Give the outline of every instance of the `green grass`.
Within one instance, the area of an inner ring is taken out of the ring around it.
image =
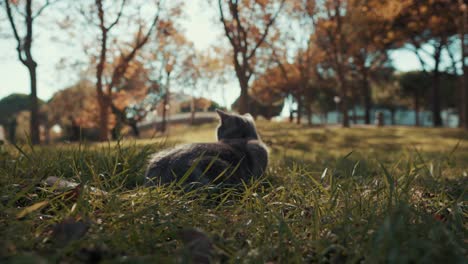
[[[460,130],[447,129],[381,128],[309,128],[297,125],[260,122],[259,128],[262,138],[270,147],[271,160],[268,171],[264,178],[237,188],[216,188],[211,186],[190,192],[183,192],[177,186],[150,188],[141,187],[147,158],[153,152],[164,147],[184,142],[214,140],[214,125],[174,129],[170,138],[101,144],[77,144],[31,148],[27,146],[4,146],[0,151],[0,262],[23,263],[57,262],[66,263],[101,261],[131,263],[187,263],[197,254],[192,243],[198,243],[200,252],[209,253],[213,262],[280,263],[357,263],[467,263],[468,171],[468,134]],[[40,183],[49,176],[63,177],[82,184],[76,188],[60,192],[55,186],[45,187]],[[202,231],[209,239],[211,246],[207,246],[205,235],[188,235],[194,228]],[[104,194],[90,188],[95,187],[108,192]]]

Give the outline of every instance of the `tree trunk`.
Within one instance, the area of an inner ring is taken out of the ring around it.
[[[468,56],[468,49],[467,47],[468,43],[465,42],[466,28],[468,21],[468,13],[465,7],[463,14],[460,18],[459,28],[460,36],[461,51],[462,59],[461,57],[462,69],[462,74],[460,82],[461,92],[460,118],[460,122],[463,127],[468,131],[468,76],[467,74],[468,68],[466,64],[466,59]],[[464,1],[462,0],[457,0],[461,7]]]
[[[463,65],[462,87],[463,93],[463,101],[462,105],[463,107],[462,111],[464,111],[464,127],[467,131],[468,129],[468,73],[467,75],[468,67],[465,65]]]
[[[303,102],[302,97],[300,94],[297,98],[297,105],[296,122],[297,124],[301,124],[302,118],[303,106]]]
[[[16,143],[16,136],[17,120],[15,116],[14,115],[8,123],[8,139],[10,142],[11,143]]]
[[[365,118],[365,124],[369,125],[371,122],[371,118],[370,114],[372,105],[371,100],[371,92],[367,75],[367,71],[365,71],[363,75],[364,75],[363,80],[363,90],[364,98]]]
[[[461,38],[462,70],[461,84],[462,90],[462,104],[463,119],[464,123],[463,125],[466,130],[468,130],[468,77],[467,70],[468,72],[468,67],[466,63],[466,59],[468,56],[468,51],[467,47],[468,43],[465,42],[464,34],[466,25],[463,22]],[[462,19],[466,22],[468,20],[467,16],[467,12],[465,9],[464,14],[464,19]]]
[[[18,32],[15,21],[11,11],[10,2],[15,5],[14,1],[4,1],[6,9],[7,16],[13,31],[13,34],[17,43],[17,47],[18,57],[22,64],[27,67],[30,77],[31,94],[30,95],[30,131],[31,143],[35,145],[40,143],[39,120],[39,114],[37,94],[37,87],[36,70],[37,64],[34,60],[32,55],[33,33],[33,21],[34,19],[32,9],[32,0],[27,0],[25,4],[25,8],[24,12],[21,12],[25,20],[26,33],[24,37],[21,37]],[[48,3],[42,7],[45,8],[48,4]]]
[[[434,127],[441,127],[442,125],[441,111],[440,100],[440,90],[440,74],[437,70],[437,72],[434,72],[433,94],[433,117]]]
[[[133,133],[136,138],[139,138],[140,134],[140,132],[136,122],[132,122],[128,125],[132,128]]]
[[[46,145],[50,144],[50,131],[51,129],[50,124],[48,120],[46,120],[44,126],[44,142]]]
[[[396,109],[392,108],[390,108],[391,118],[391,125],[396,125],[395,114],[396,113]]]
[[[249,112],[249,105],[248,84],[248,80],[246,80],[246,78],[241,76],[240,78],[239,76],[239,82],[241,90],[239,104],[239,114],[244,114]]]
[[[194,125],[195,121],[196,104],[196,99],[193,95],[192,98],[190,105],[191,111],[190,124],[193,125]]]
[[[441,57],[442,44],[440,43],[438,47],[435,47],[436,49],[434,54],[435,64],[433,75],[432,100],[433,123],[434,127],[441,127],[442,125],[441,111],[440,100],[440,74],[439,69]]]
[[[267,108],[267,116],[265,116],[263,117],[269,121],[271,121],[272,115],[273,106],[271,106]],[[257,120],[257,115],[254,115],[254,120]]]
[[[457,76],[456,81],[456,106],[458,113],[458,122],[457,126],[460,128],[463,128],[465,123],[464,119],[465,117],[463,100],[464,94],[463,90],[464,88],[464,68],[463,70],[464,61],[463,59],[461,60],[462,64],[462,75],[458,76],[457,64],[457,60],[454,55],[450,50],[451,49],[447,48],[447,52],[452,64],[453,75]],[[461,39],[461,43],[462,45],[464,41],[463,38],[463,33],[460,34]],[[463,32],[463,25],[458,25],[460,28],[460,32]],[[463,47],[461,47],[461,54],[463,57]],[[463,24],[463,17],[461,17],[461,20]]]
[[[31,140],[32,144],[39,144],[40,142],[39,127],[39,111],[38,107],[37,88],[36,67],[36,63],[33,61],[31,61],[29,66],[28,67],[30,77],[31,91],[30,98],[31,102],[30,107],[31,115],[30,122],[30,126]]]
[[[165,133],[167,130],[167,122],[168,110],[167,112],[170,102],[170,76],[171,72],[169,70],[167,73],[166,71],[167,77],[166,84],[166,88],[163,101],[163,111],[162,116],[163,114],[161,126],[160,132]]]
[[[419,109],[420,105],[419,107],[420,102],[419,97],[419,93],[416,91],[414,95],[414,100],[415,110],[414,108],[415,114],[415,126],[419,127],[420,126]]]
[[[457,95],[458,99],[457,109],[459,114],[458,116],[459,120],[458,125],[459,128],[464,128],[465,124],[465,103],[464,105],[465,100],[464,81],[464,74],[463,72],[461,77],[459,77],[459,83],[457,91]]]
[[[307,104],[306,109],[307,113],[308,125],[311,126],[313,125],[312,118],[313,118],[312,111],[310,104]]]
[[[122,133],[121,133],[123,125],[122,122],[119,117],[117,119],[116,117],[116,122],[115,126],[111,129],[111,136],[112,140],[116,141],[121,139],[122,135]]]
[[[102,141],[107,141],[109,133],[108,129],[109,117],[109,104],[107,103],[106,96],[98,87],[98,93],[97,91],[98,96],[99,114],[99,140]]]
[[[357,103],[358,99],[357,101],[357,97],[353,92],[352,103],[352,112],[353,118],[352,116],[353,124],[357,124],[357,114],[356,107]]]
[[[348,101],[346,97],[343,97],[341,105],[342,106],[341,110],[343,114],[343,118],[342,123],[343,127],[350,127],[349,117],[348,110]]]
[[[348,89],[345,78],[345,73],[343,68],[344,62],[342,51],[345,49],[343,41],[344,38],[342,30],[342,22],[340,13],[341,13],[341,1],[334,1],[335,5],[334,7],[336,22],[337,31],[338,35],[337,37],[338,41],[334,46],[334,50],[335,64],[338,77],[338,81],[341,94],[341,110],[343,114],[343,118],[342,123],[343,127],[350,127],[348,109],[349,108],[348,103]]]
[[[27,59],[25,64],[27,67],[30,75],[31,93],[30,98],[31,96],[31,113],[30,126],[31,140],[32,144],[40,144],[39,123],[39,113],[37,93],[37,78],[36,74],[37,64],[34,60],[31,52],[32,48],[33,36],[33,28],[32,5],[32,0],[28,0],[26,6],[26,17],[27,33],[25,39],[24,46],[24,50]]]
[[[71,126],[70,129],[70,133],[69,137],[70,141],[76,141],[80,140],[80,128],[72,116],[67,117],[69,118]]]
[[[169,101],[169,94],[167,90],[166,93],[164,96],[163,102],[162,117],[162,121],[161,123],[160,130],[163,134],[164,133],[166,132],[167,122],[167,110],[166,106],[168,105]]]
[[[348,108],[349,110],[348,101],[348,95],[347,97],[348,92],[345,80],[344,74],[342,69],[342,65],[338,62],[337,63],[337,68],[338,82],[341,99],[341,111],[343,115],[342,126],[344,127],[348,127],[350,126]]]
[[[106,30],[102,25],[101,30],[102,36],[101,45],[100,56],[96,71],[96,83],[97,97],[99,108],[99,140],[104,141],[108,140],[108,133],[109,135],[108,129],[109,109],[110,105],[107,103],[106,96],[104,93],[103,84],[103,80],[102,80],[105,64],[107,49],[107,32]]]

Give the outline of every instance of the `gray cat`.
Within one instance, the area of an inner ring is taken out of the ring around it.
[[[220,120],[220,124],[217,129],[217,134],[218,142],[214,143],[196,143],[179,146],[172,149],[166,150],[155,154],[150,161],[145,175],[146,185],[158,185],[170,183],[174,181],[179,181],[190,169],[194,169],[186,179],[183,184],[201,185],[205,185],[209,183],[217,183],[221,182],[229,184],[237,184],[243,181],[247,182],[252,178],[258,178],[265,172],[268,161],[268,153],[267,148],[261,140],[257,132],[252,116],[249,114],[244,115],[230,114],[217,110]]]

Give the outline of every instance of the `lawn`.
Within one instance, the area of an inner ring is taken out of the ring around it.
[[[289,124],[260,122],[258,129],[264,141],[269,145],[271,158],[268,171],[263,178],[237,187],[210,186],[185,193],[178,185],[148,188],[141,186],[147,158],[153,151],[184,142],[213,141],[215,125],[172,128],[170,137],[95,144],[65,144],[32,148],[27,145],[1,147],[0,154],[0,262],[21,263],[73,263],[77,262],[166,263],[214,262],[247,263],[467,263],[468,228],[468,133],[454,129],[388,127],[384,128],[364,127],[345,129],[336,127],[318,128]],[[44,185],[44,179],[54,175],[80,184],[75,186]]]

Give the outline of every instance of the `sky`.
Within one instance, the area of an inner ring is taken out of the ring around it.
[[[53,36],[57,27],[52,26],[48,28],[42,24],[37,28],[38,36],[34,44],[33,55],[38,63],[37,73],[38,83],[38,97],[44,100],[50,99],[55,92],[72,84],[79,77],[60,68],[60,60],[65,57],[79,58],[85,54],[77,40],[76,45],[59,41]],[[29,78],[27,69],[17,60],[16,43],[13,38],[0,37],[0,90],[0,99],[12,93],[29,93]],[[197,1],[186,1],[187,9],[187,16],[183,23],[187,38],[192,41],[197,49],[202,50],[224,37],[220,25],[215,24],[212,14],[207,13],[208,6]],[[390,53],[394,66],[399,72],[421,69],[416,56],[409,50],[398,50]],[[240,92],[237,81],[233,80],[224,87],[224,93],[222,88],[202,94],[224,105],[230,105],[238,96]],[[10,27],[3,24],[0,28],[1,36],[11,31]],[[4,10],[0,10],[0,23],[4,23],[5,14]]]

